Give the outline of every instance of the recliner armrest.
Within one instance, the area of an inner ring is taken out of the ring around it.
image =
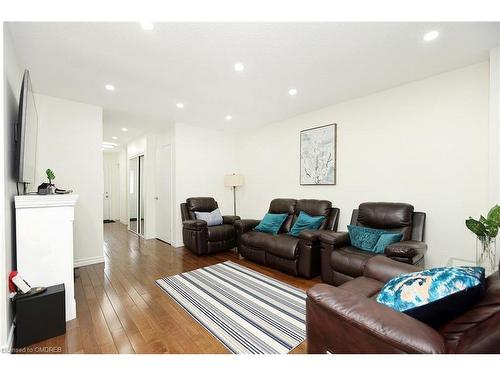
[[[371,299],[325,284],[318,284],[307,291],[307,336],[309,353],[319,353],[328,351],[336,354],[349,353],[445,353],[444,341],[441,335],[429,326],[405,314],[396,311]]]
[[[242,220],[237,220],[233,223],[237,231],[241,234],[242,234],[251,230],[257,226],[260,222],[260,220],[246,219],[240,219]]]
[[[184,221],[183,222],[183,227],[189,229],[196,230],[200,230],[207,227],[207,222],[203,220],[186,220]]]
[[[235,221],[240,220],[240,216],[226,215],[225,215],[221,217],[223,217],[223,224],[225,224],[234,225]]]
[[[381,282],[385,283],[397,276],[404,274],[420,271],[421,269],[415,266],[409,264],[396,261],[382,255],[377,255],[368,260],[364,267],[363,276],[377,280]]]
[[[309,229],[299,232],[298,238],[302,240],[312,241],[319,240],[321,235],[323,234],[336,233],[329,230],[323,230],[325,229],[319,230],[312,230]]]
[[[384,252],[388,257],[407,258],[412,258],[417,255],[426,252],[427,248],[427,244],[420,241],[416,241],[409,240],[397,242],[387,246]]]
[[[334,245],[334,247],[341,247],[350,245],[350,240],[348,232],[340,232],[324,231],[324,233],[321,233],[319,238],[321,242],[328,243],[326,244]]]

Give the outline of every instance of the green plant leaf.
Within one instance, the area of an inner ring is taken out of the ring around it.
[[[488,213],[487,218],[492,221],[498,226],[496,227],[500,226],[500,205],[495,205]]]
[[[483,236],[487,235],[487,231],[485,225],[479,221],[474,219],[471,217],[465,221],[465,223],[468,229],[478,236]]]

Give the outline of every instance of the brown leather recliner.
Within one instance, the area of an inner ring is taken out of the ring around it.
[[[339,354],[354,353],[362,354],[371,353],[500,353],[500,279],[498,271],[486,278],[486,289],[483,298],[464,313],[435,329],[403,313],[394,310],[375,301],[377,294],[387,281],[403,273],[416,272],[419,268],[393,260],[380,255],[372,258],[365,265],[363,275],[336,287],[325,284],[318,284],[307,291],[306,309],[307,353],[335,353]]]
[[[270,202],[269,213],[288,213],[287,218],[280,229],[278,235],[259,232],[251,230],[259,224],[260,220],[239,220],[235,222],[237,233],[239,253],[245,258],[267,266],[272,267],[290,274],[307,278],[316,277],[320,272],[320,247],[319,238],[320,234],[330,232],[337,229],[339,213],[339,209],[332,207],[332,202],[324,200],[304,199],[299,200],[291,199],[275,199]],[[288,234],[301,211],[311,216],[326,216],[319,230],[303,230],[297,238]]]
[[[195,212],[210,212],[219,207],[214,198],[208,197],[194,197],[186,199],[186,203],[181,203],[181,212],[183,228],[183,238],[184,246],[197,255],[204,255],[231,249],[236,246],[236,232],[234,228],[234,222],[241,218],[238,216],[223,216],[223,224],[215,226],[208,226],[206,221],[196,219]]]
[[[424,268],[424,255],[428,246],[423,242],[426,213],[420,212],[415,212],[412,205],[404,203],[378,202],[368,202],[360,204],[358,209],[353,210],[350,224],[354,225],[386,230],[403,234],[402,240],[386,247],[384,254],[394,260]],[[351,245],[348,232],[337,232],[335,233],[324,233],[320,236],[321,246],[321,275],[323,282],[337,286],[362,275],[364,267],[367,261],[377,254],[359,249]]]

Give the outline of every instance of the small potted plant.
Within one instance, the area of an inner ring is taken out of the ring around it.
[[[500,225],[500,205],[495,205],[488,213],[486,217],[480,216],[479,220],[474,219],[471,217],[465,221],[466,227],[477,236],[476,245],[476,262],[477,266],[484,267],[487,275],[495,272],[496,266],[496,237],[497,237]]]

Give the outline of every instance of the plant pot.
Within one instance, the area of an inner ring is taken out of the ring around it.
[[[485,269],[485,274],[487,276],[495,272],[497,267],[496,260],[496,238],[487,236],[478,236],[476,243],[476,265]]]

